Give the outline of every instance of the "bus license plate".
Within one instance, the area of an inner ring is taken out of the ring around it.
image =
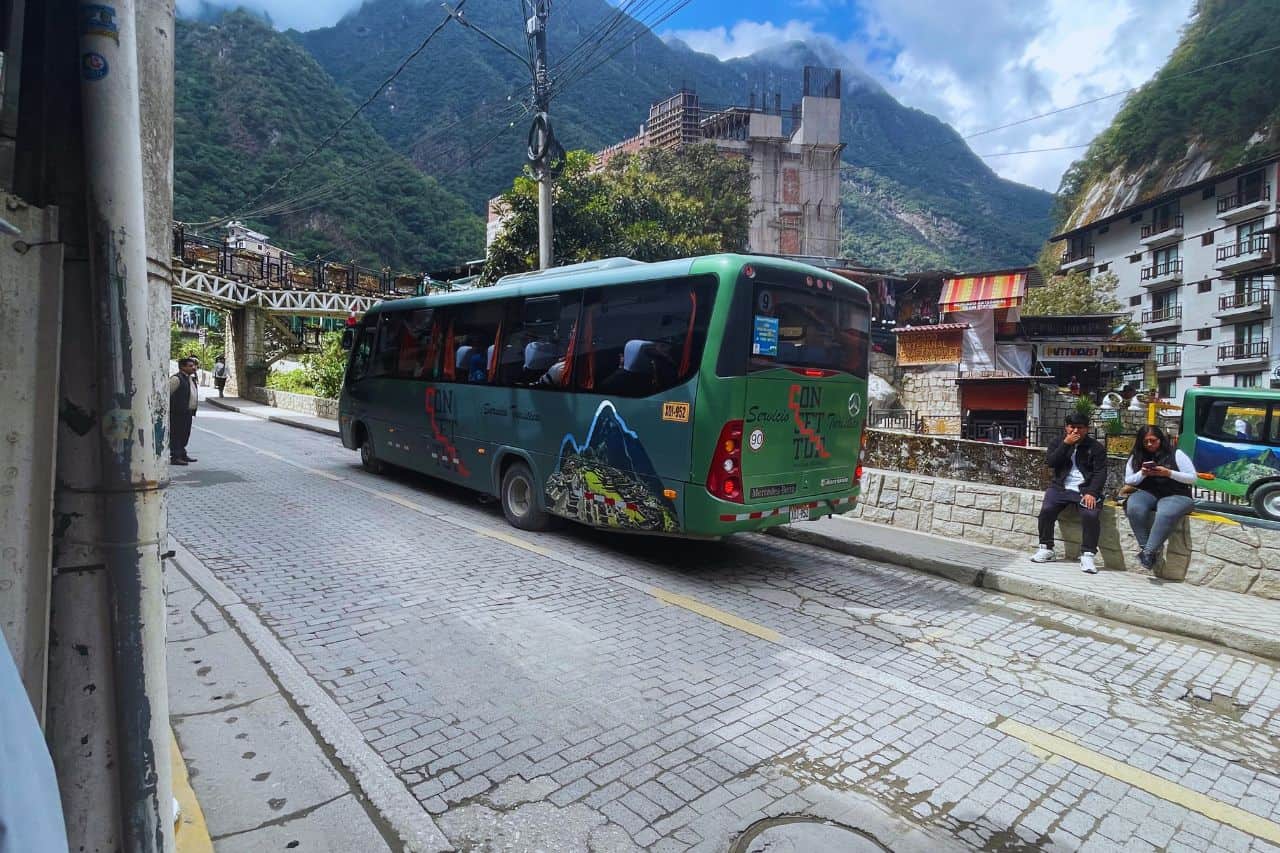
[[[792,507],[789,512],[789,521],[793,523],[801,521],[810,521],[810,509],[807,507]]]

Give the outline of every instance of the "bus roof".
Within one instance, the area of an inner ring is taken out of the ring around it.
[[[840,281],[866,296],[865,288],[830,271],[799,262],[773,257],[732,254],[718,254],[656,262],[643,262],[625,258],[613,258],[558,267],[547,270],[505,276],[492,286],[381,302],[372,307],[368,313],[379,313],[386,310],[407,310],[503,298],[541,295],[582,288],[638,283],[710,272],[727,272],[749,263],[764,268],[772,268],[817,275]]]
[[[1196,386],[1187,390],[1184,399],[1189,400],[1203,396],[1217,396],[1256,400],[1280,400],[1280,389],[1251,388],[1216,386]]]

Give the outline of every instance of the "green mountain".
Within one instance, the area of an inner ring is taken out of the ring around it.
[[[483,223],[464,201],[399,154],[367,123],[358,119],[341,132],[332,144],[304,165],[276,191],[259,201],[254,198],[342,122],[353,106],[306,51],[260,19],[244,12],[233,12],[212,23],[178,21],[176,45],[175,162],[174,218],[191,223],[226,221],[230,214],[270,234],[276,243],[309,258],[319,255],[410,271],[434,269],[479,256],[483,250]]]
[[[902,106],[869,78],[846,70],[842,124],[846,164],[844,250],[860,263],[901,269],[938,268],[980,269],[1031,263],[1050,230],[1051,194],[1000,179],[968,149],[955,131],[932,116]],[[703,106],[745,105],[779,92],[784,110],[800,99],[804,64],[831,65],[833,60],[800,43],[778,45],[752,57],[724,62],[676,42],[666,43],[631,18],[614,28],[616,10],[603,0],[557,0],[552,12],[548,39],[552,77],[560,87],[551,106],[556,132],[565,147],[596,150],[635,134],[647,118],[649,105],[686,86],[697,91]],[[522,167],[528,123],[528,73],[518,59],[456,23],[450,23],[365,112],[371,126],[422,170],[465,197],[475,210],[507,187]],[[308,50],[351,100],[364,99],[443,18],[439,6],[408,0],[371,0],[332,27],[289,35]],[[468,0],[466,19],[522,54],[525,48],[520,6],[504,0]]]
[[[1280,17],[1274,0],[1197,0],[1192,16],[1169,60],[1153,79],[1130,96],[1109,127],[1092,142],[1084,157],[1067,170],[1059,193],[1058,218],[1064,229],[1090,222],[1165,191],[1184,186],[1209,175],[1280,151],[1280,90],[1276,84],[1280,52],[1259,52],[1280,44]]]

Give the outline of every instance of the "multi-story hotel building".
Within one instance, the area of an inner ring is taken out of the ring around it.
[[[1273,309],[1277,296],[1277,168],[1279,156],[1209,176],[1052,237],[1063,244],[1060,271],[1082,270],[1092,276],[1111,271],[1118,279],[1117,297],[1132,313],[1144,336],[1156,344],[1158,392],[1163,398],[1178,398],[1190,386],[1280,387],[1280,316]]]

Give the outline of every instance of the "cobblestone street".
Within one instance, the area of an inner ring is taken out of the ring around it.
[[[190,447],[200,462],[174,472],[169,508],[172,536],[243,602],[332,701],[454,846],[461,850],[728,850],[754,823],[786,815],[811,815],[857,829],[890,850],[1280,850],[1280,681],[1275,664],[1248,655],[1145,631],[769,536],[752,534],[717,543],[627,537],[572,527],[545,535],[520,532],[468,492],[404,472],[376,478],[333,438],[228,412],[200,410]]]

